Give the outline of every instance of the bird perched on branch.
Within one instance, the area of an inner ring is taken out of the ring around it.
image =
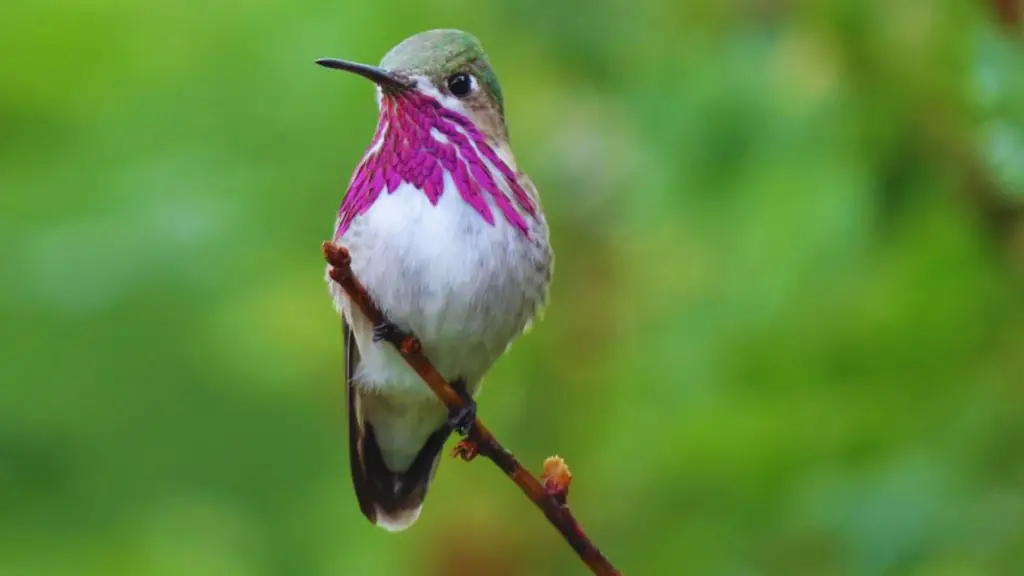
[[[431,30],[410,37],[391,49],[377,67],[336,59],[318,59],[319,65],[360,75],[376,84],[379,118],[375,134],[352,177],[335,223],[334,242],[350,250],[352,269],[389,322],[374,326],[350,303],[344,291],[328,277],[329,290],[342,319],[348,401],[349,441],[352,479],[361,511],[370,521],[392,532],[410,527],[418,518],[444,444],[453,430],[464,435],[475,418],[475,398],[485,373],[537,316],[545,304],[553,266],[548,230],[536,189],[528,177],[518,169],[509,142],[502,89],[477,38],[458,30]],[[418,337],[424,353],[465,400],[463,408],[448,410],[392,347],[410,333]]]

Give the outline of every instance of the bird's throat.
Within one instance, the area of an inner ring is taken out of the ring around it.
[[[341,237],[356,217],[368,210],[383,191],[391,194],[405,182],[423,192],[433,205],[437,204],[449,181],[462,199],[469,205],[489,224],[495,224],[495,208],[506,222],[526,235],[530,235],[527,219],[535,219],[537,208],[534,201],[518,181],[516,172],[505,163],[470,118],[460,112],[449,109],[430,96],[416,91],[383,96],[380,116],[375,135],[352,179],[339,212],[335,238]]]

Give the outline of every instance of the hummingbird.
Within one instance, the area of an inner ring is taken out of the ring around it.
[[[510,146],[501,86],[477,37],[459,30],[430,30],[411,36],[390,49],[377,67],[328,57],[316,61],[320,65],[358,75],[375,83],[379,116],[374,136],[354,171],[335,221],[332,242],[349,249],[352,270],[388,321],[374,326],[349,300],[344,291],[327,275],[329,292],[342,323],[351,476],[360,509],[370,522],[391,532],[407,529],[418,519],[444,445],[451,433],[466,434],[475,418],[477,397],[484,375],[545,308],[554,264],[548,229],[535,185],[517,166]],[[409,334],[416,335],[427,358],[461,396],[465,406],[449,410],[393,348]]]

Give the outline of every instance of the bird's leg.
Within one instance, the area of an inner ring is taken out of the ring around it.
[[[389,321],[385,321],[372,327],[372,342],[386,341],[392,344],[396,347],[400,347],[402,342],[410,335]]]
[[[462,406],[449,408],[448,423],[449,427],[458,434],[463,436],[467,434],[476,418],[477,406],[475,401],[468,392],[466,384],[464,380],[460,379],[451,383],[452,388],[458,393],[463,402]]]

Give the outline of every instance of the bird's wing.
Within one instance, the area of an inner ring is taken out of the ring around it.
[[[360,418],[359,402],[360,398],[354,380],[360,357],[359,349],[352,331],[347,321],[343,317],[342,322],[342,330],[344,345],[344,372],[346,385],[347,401],[348,437],[351,474],[354,488],[361,511],[372,522],[376,523],[376,508],[372,499],[373,490],[368,480],[367,473],[362,455],[362,451],[364,430]]]

